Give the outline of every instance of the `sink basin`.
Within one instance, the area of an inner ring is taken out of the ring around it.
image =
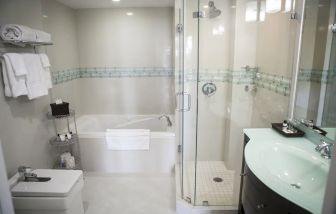
[[[246,163],[250,169],[256,176],[260,180],[267,186],[275,192],[287,199],[313,213],[321,213],[326,183],[330,165],[330,160],[322,158],[320,154],[314,150],[316,145],[304,137],[300,138],[286,138],[271,129],[245,129],[244,132],[250,139],[246,146],[244,151]]]
[[[315,156],[301,149],[294,147],[277,143],[276,143],[265,146],[259,150],[260,154],[259,153],[260,162],[264,167],[264,169],[268,170],[269,174],[275,176],[276,178],[299,191],[303,191],[307,193],[324,194],[324,189],[328,173],[329,166],[322,160],[317,155]],[[270,160],[268,161],[262,161],[264,160]]]

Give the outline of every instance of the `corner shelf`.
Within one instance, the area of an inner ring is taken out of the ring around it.
[[[56,161],[56,162],[53,168],[55,169],[70,170],[80,170],[82,169],[80,163],[79,165],[80,161],[80,160],[76,158],[75,159],[75,167],[69,168],[61,167],[60,165],[60,161]]]
[[[69,114],[67,115],[59,115],[55,116],[51,114],[53,113],[49,112],[47,113],[47,117],[49,120],[60,119],[66,119],[70,117],[75,117],[75,110],[71,109],[69,109]]]
[[[61,141],[57,136],[52,137],[49,142],[50,142],[50,145],[60,147],[66,146],[70,146],[74,144],[79,142],[78,137],[78,135],[76,134],[72,134],[72,135],[71,139],[65,139],[65,141]]]
[[[77,170],[83,169],[81,167],[81,166],[79,138],[78,136],[76,120],[75,110],[71,109],[69,109],[69,114],[67,115],[58,115],[54,116],[50,111],[46,115],[47,119],[52,120],[54,124],[55,130],[56,135],[59,133],[69,132],[67,133],[72,133],[72,135],[71,139],[66,139],[65,141],[61,141],[57,135],[48,140],[53,152],[54,168],[54,169]],[[71,168],[62,167],[60,158],[63,153],[67,153],[68,151],[75,159],[75,167]],[[61,124],[61,120],[66,120],[67,127],[66,131],[62,127],[60,132],[59,131],[57,127],[57,122],[58,120]],[[72,128],[74,128],[75,129],[71,131],[69,119],[73,119],[73,124]]]

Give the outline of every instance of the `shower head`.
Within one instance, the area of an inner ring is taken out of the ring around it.
[[[209,1],[208,6],[209,10],[208,8],[208,18],[210,18],[210,19],[218,17],[221,13],[221,10],[217,9],[215,6],[214,1]]]

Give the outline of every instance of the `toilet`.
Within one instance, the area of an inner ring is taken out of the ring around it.
[[[39,177],[50,177],[51,179],[45,182],[29,182],[19,181],[19,174],[14,175],[9,181],[10,188],[12,195],[13,202],[16,214],[84,214],[82,195],[82,189],[84,184],[83,179],[83,174],[81,170],[63,170],[41,169],[38,169],[31,171]]]

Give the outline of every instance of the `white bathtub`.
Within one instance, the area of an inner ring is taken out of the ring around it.
[[[136,115],[132,116],[126,115],[82,115],[77,120],[77,127],[80,140],[81,161],[83,169],[86,171],[100,172],[105,173],[171,173],[174,167],[175,161],[175,146],[174,141],[175,135],[172,127],[168,127],[165,119],[160,120],[157,118],[161,115]],[[106,129],[151,129],[150,146],[149,151],[114,151],[108,150],[105,141],[105,133]],[[173,120],[174,117],[169,116]]]

